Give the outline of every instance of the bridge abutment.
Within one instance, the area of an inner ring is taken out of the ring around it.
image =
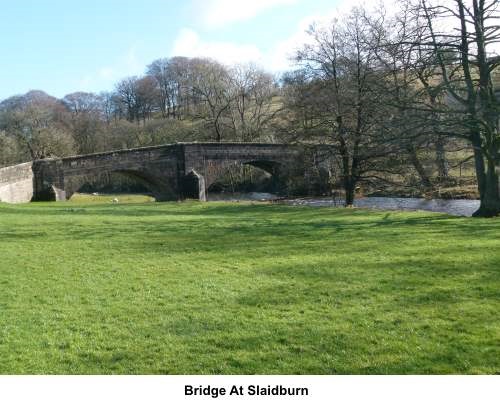
[[[33,201],[66,201],[65,180],[62,159],[46,159],[33,162],[34,186]]]
[[[187,175],[183,176],[180,186],[180,194],[181,199],[196,199],[200,201],[207,201],[207,194],[205,178],[194,170],[191,170]]]

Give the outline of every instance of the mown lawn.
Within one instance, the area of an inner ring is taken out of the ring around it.
[[[0,204],[0,374],[179,374],[218,373],[231,374],[500,373],[500,219],[474,219],[419,212],[407,213],[252,204],[206,203],[118,204],[91,202],[15,205]]]

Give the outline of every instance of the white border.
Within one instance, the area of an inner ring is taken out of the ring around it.
[[[466,405],[474,404],[487,405],[500,404],[500,376],[5,376],[0,378],[0,404],[79,405],[177,404],[192,403],[257,404],[292,404],[296,403],[315,404],[426,405]],[[198,396],[184,396],[184,388],[185,384],[230,388],[233,384],[247,386],[251,384],[294,386],[308,387],[310,393],[307,397],[245,396],[241,397],[225,396],[217,398]]]

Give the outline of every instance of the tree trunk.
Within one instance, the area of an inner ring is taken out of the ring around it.
[[[480,136],[477,132],[473,132],[470,137],[473,146],[475,169],[478,189],[480,196],[481,201],[484,195],[485,187],[485,174],[486,170],[485,169],[484,158],[481,147],[481,143]]]
[[[217,123],[215,123],[214,128],[215,126],[216,136],[216,142],[221,143],[221,135],[219,127]]]
[[[478,173],[478,185],[480,193],[480,206],[478,210],[472,214],[477,217],[491,217],[500,215],[500,200],[499,177],[498,171],[496,167],[496,162],[489,160],[486,165],[486,173],[484,170],[484,160],[482,160],[482,165],[483,171],[479,172],[477,162],[476,163],[476,170]]]
[[[347,175],[344,181],[345,197],[345,203],[346,207],[352,206],[354,202],[355,192],[355,185],[356,183],[352,177]]]
[[[351,171],[351,168],[349,156],[346,145],[346,144],[341,137],[341,145],[340,150],[342,158],[342,169],[343,185],[345,193],[345,206],[349,207],[353,205],[354,199],[355,185],[355,181]]]
[[[413,146],[409,146],[407,150],[409,155],[410,161],[414,167],[418,174],[421,180],[422,184],[426,189],[431,189],[432,185],[431,181],[425,169],[419,159],[415,148]]]
[[[448,164],[446,157],[444,146],[444,142],[442,137],[438,135],[435,143],[436,151],[436,160],[438,175],[439,180],[445,180],[449,177]]]

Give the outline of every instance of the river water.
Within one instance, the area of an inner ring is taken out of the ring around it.
[[[473,212],[479,208],[479,200],[451,199],[435,199],[413,198],[385,197],[364,197],[355,200],[354,206],[361,208],[371,208],[385,210],[402,210],[415,211],[420,210],[436,212],[441,212],[459,216],[471,216]],[[268,201],[278,198],[277,196],[269,193],[231,193],[209,194],[209,201]],[[298,206],[327,207],[342,206],[343,202],[339,200],[335,201],[330,197],[310,197],[312,198],[289,199],[279,200],[280,203],[289,205]]]

